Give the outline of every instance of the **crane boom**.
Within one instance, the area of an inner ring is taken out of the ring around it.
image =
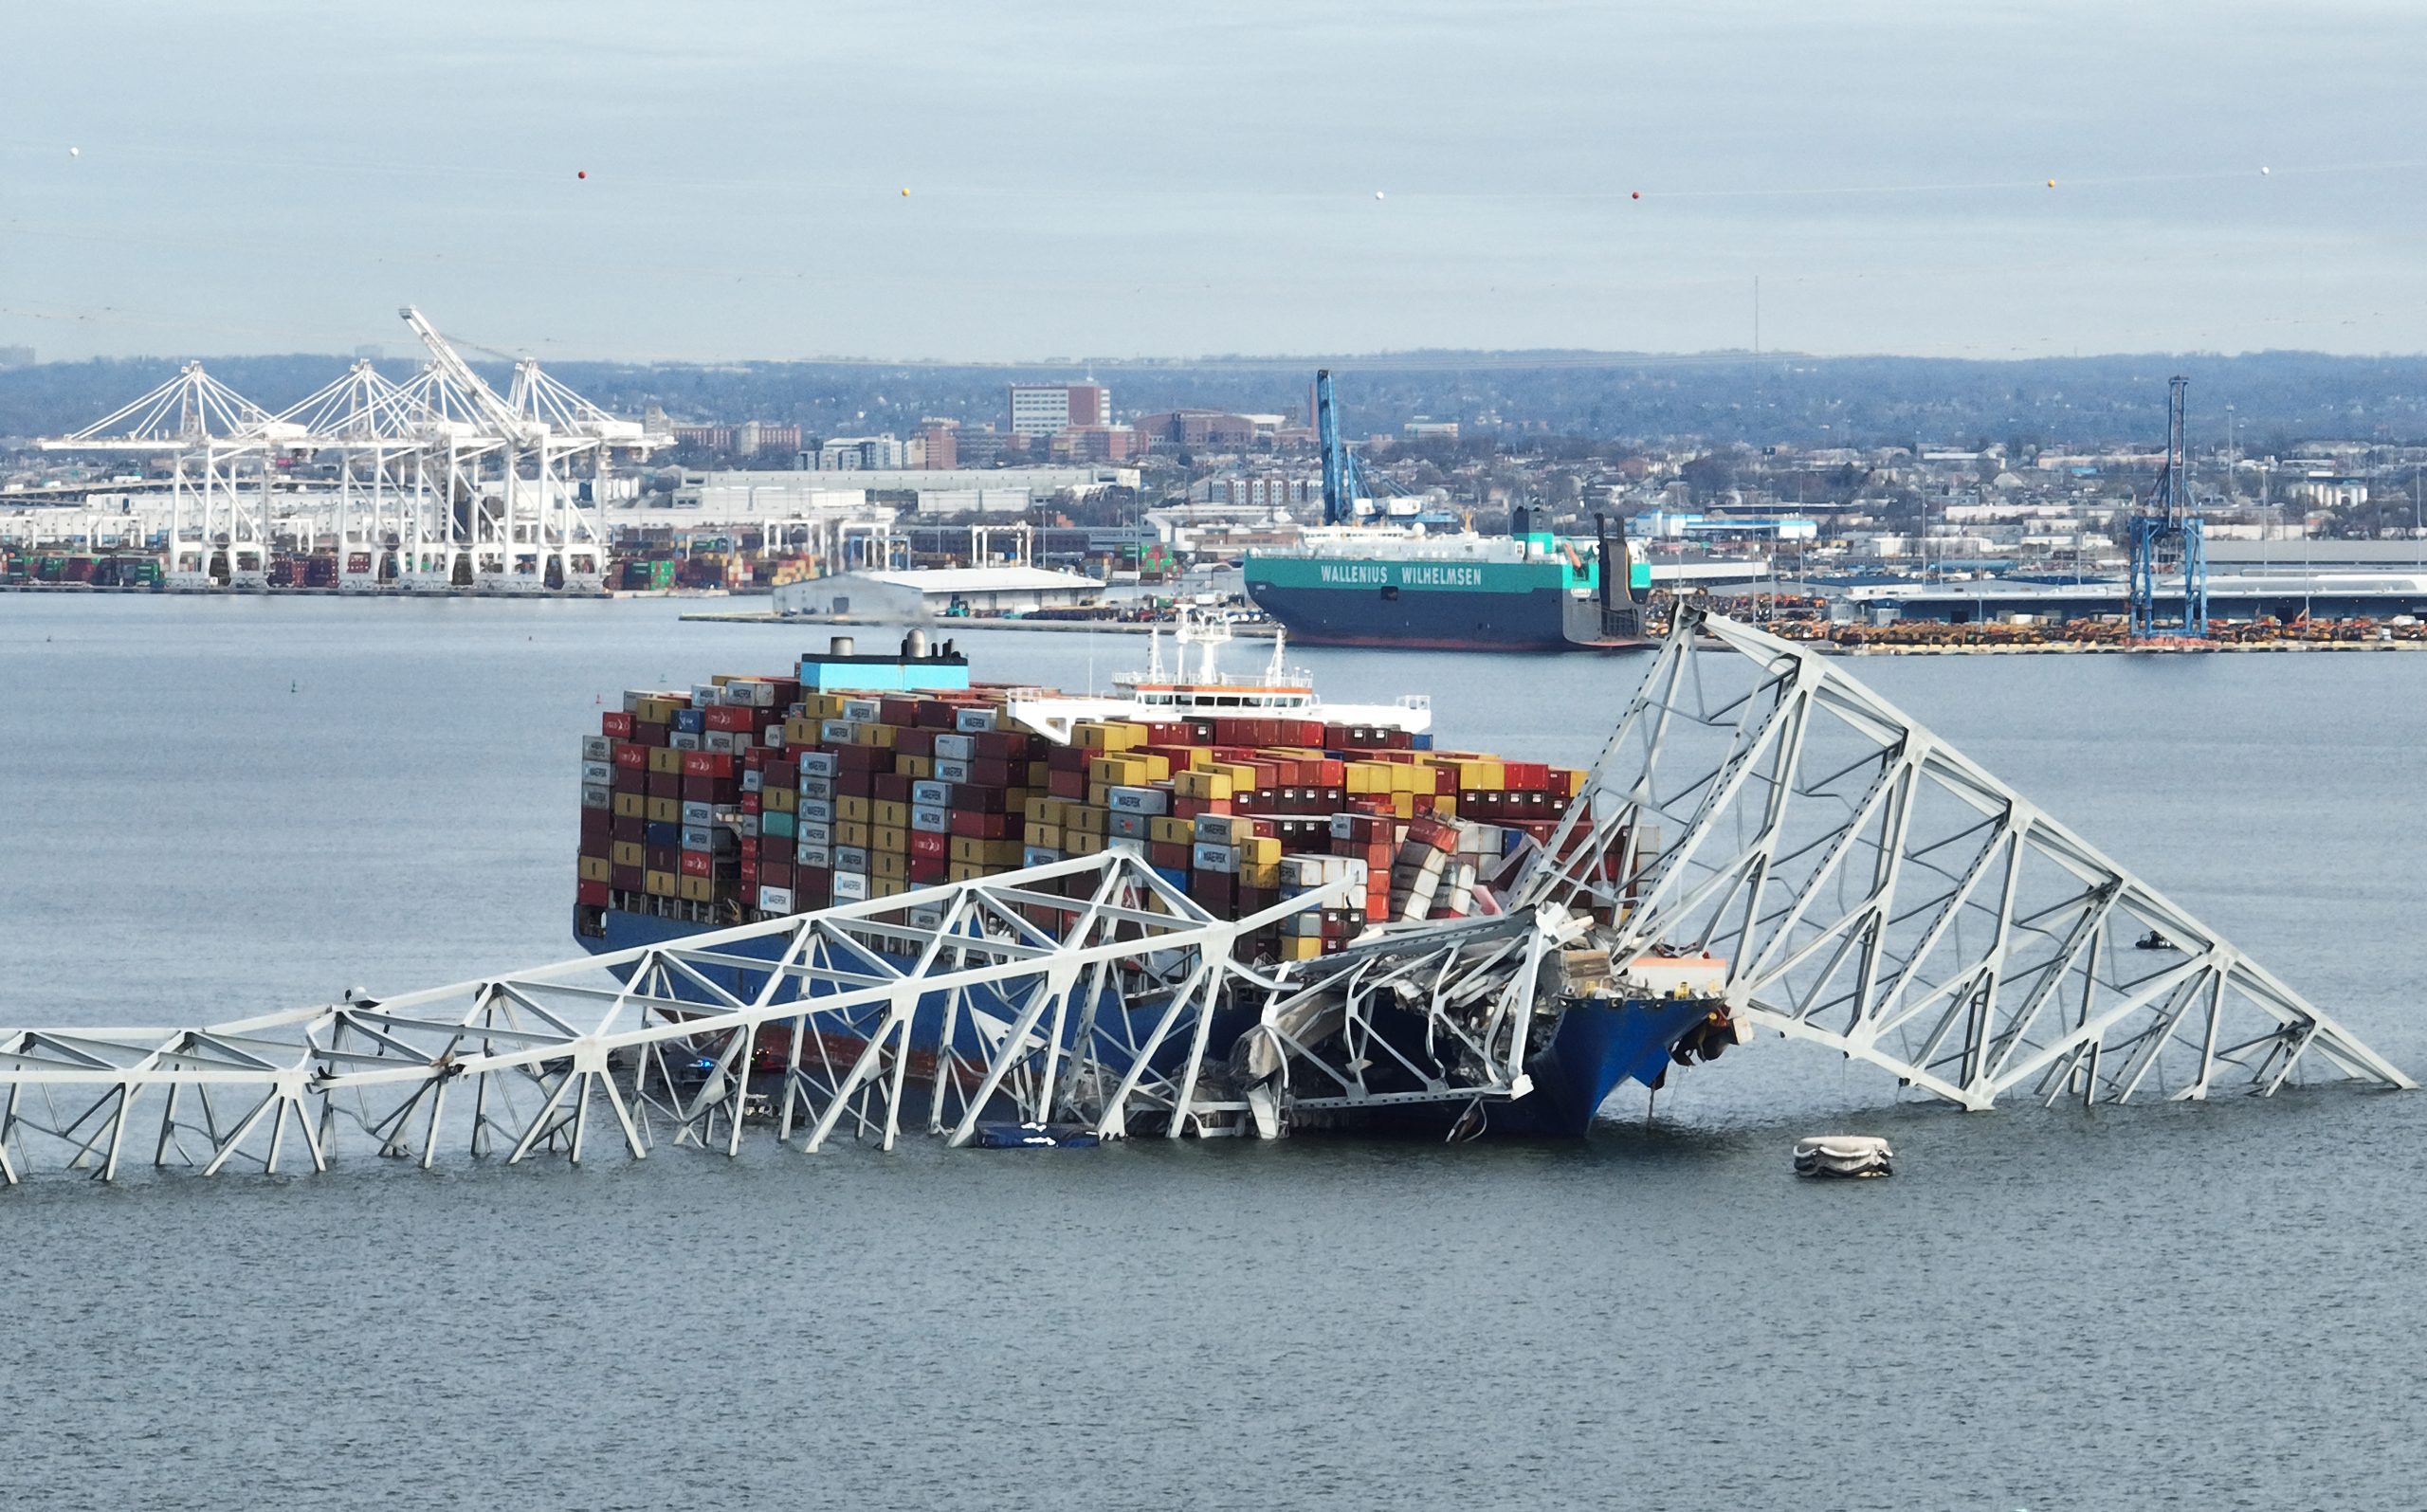
[[[529,423],[484,381],[457,351],[414,306],[400,306],[399,314],[424,344],[445,378],[465,392],[500,429],[504,436],[518,443],[532,441]]]

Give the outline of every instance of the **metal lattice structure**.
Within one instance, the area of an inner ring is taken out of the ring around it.
[[[751,1127],[812,1151],[844,1132],[891,1147],[907,1120],[959,1145],[991,1120],[1082,1125],[1099,1135],[1260,1134],[1424,1102],[1455,1109],[1452,1136],[1534,1091],[1527,1072],[1578,984],[1663,953],[1722,957],[1727,1020],[1833,1047],[1927,1095],[1974,1110],[2016,1097],[2115,1102],[2332,1081],[2407,1089],[2410,1079],[2218,935],[1815,651],[1686,609],[1566,816],[1544,847],[1509,860],[1502,917],[1391,924],[1322,959],[1268,970],[1241,962],[1242,941],[1294,914],[1340,905],[1364,884],[1346,879],[1236,920],[1216,918],[1125,849],[384,999],[354,999],[192,1029],[0,1029],[0,1184],[51,1163],[112,1179],[129,1160],[198,1169],[323,1167],[341,1147],[429,1164],[450,1144],[517,1161],[546,1151],[580,1161],[600,1120],[633,1159],[664,1144],[738,1152]]]
[[[2346,1079],[2394,1088],[2415,1084],[2241,950],[1854,679],[1829,656],[1686,609],[1591,774],[1592,804],[1573,807],[1518,901],[1597,912],[1614,921],[1614,953],[1705,949],[1729,961],[1726,999],[1749,1022],[1882,1066],[1906,1084],[1971,1109],[2016,1096],[2117,1102],[2153,1095],[2197,1099],[2232,1081],[2266,1095],[2293,1081]]]
[[[1248,1107],[1204,1081],[1212,1011],[1236,989],[1260,996],[1276,983],[1235,959],[1237,939],[1286,912],[1341,902],[1345,889],[1305,894],[1260,916],[1217,920],[1129,854],[1110,853],[389,998],[344,1001],[193,1029],[73,1029],[0,1031],[0,1183],[48,1161],[112,1180],[130,1159],[215,1174],[232,1165],[274,1173],[289,1162],[321,1170],[343,1145],[430,1165],[449,1143],[516,1161],[548,1151],[580,1161],[599,1122],[633,1159],[665,1143],[738,1151],[747,1126],[813,1152],[840,1130],[891,1147],[908,1116],[959,1145],[986,1120],[1082,1121],[1107,1138],[1150,1126],[1173,1137],[1237,1122]],[[778,1067],[754,1067],[773,1030],[787,1047]],[[781,1092],[752,1094],[753,1069],[777,1071]]]
[[[77,434],[42,443],[48,449],[175,454],[165,579],[173,589],[266,588],[273,545],[308,552],[320,543],[336,546],[340,588],[517,593],[597,591],[604,582],[607,542],[581,490],[598,491],[618,452],[643,454],[663,443],[636,422],[615,419],[525,359],[517,362],[508,394],[499,395],[417,310],[399,312],[431,354],[421,374],[399,386],[364,362],[275,417],[190,364],[176,377]],[[326,492],[294,485],[283,475],[282,465],[307,458],[334,465],[336,481]]]

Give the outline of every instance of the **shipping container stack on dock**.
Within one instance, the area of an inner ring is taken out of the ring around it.
[[[713,928],[1123,848],[1218,917],[1240,917],[1336,881],[1362,881],[1356,906],[1297,914],[1245,945],[1250,958],[1303,961],[1332,952],[1379,922],[1493,912],[1487,882],[1525,835],[1545,841],[1583,777],[1577,770],[1426,748],[1426,736],[1295,718],[1081,721],[1066,746],[1014,724],[1005,687],[866,694],[805,687],[801,678],[733,676],[684,691],[630,691],[583,745],[577,933],[603,938],[610,909]]]

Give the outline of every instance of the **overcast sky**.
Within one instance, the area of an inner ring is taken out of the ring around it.
[[[710,4],[422,0],[392,6],[23,0],[0,9],[9,97],[0,125],[0,340],[57,356],[410,347],[394,307],[411,301],[469,340],[554,357],[991,359],[1552,347],[1674,352],[1751,346],[1779,350],[1987,356],[2162,350],[2427,351],[2427,4],[1717,0],[1576,4]]]

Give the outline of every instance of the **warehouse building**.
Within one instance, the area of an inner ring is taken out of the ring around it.
[[[954,613],[996,615],[1086,604],[1098,599],[1101,584],[1081,574],[1026,567],[977,567],[947,569],[854,572],[784,585],[775,591],[775,608],[779,614],[834,616],[875,621],[909,621]]]

